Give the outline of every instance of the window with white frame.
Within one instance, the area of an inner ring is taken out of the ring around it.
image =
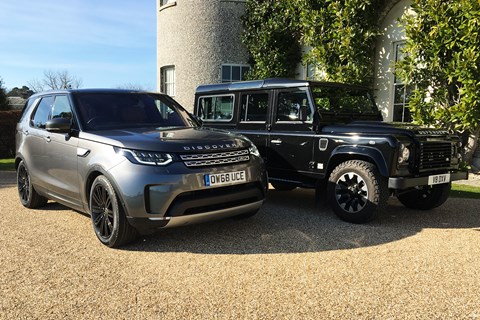
[[[394,76],[393,93],[394,91],[393,106],[393,121],[402,122],[411,122],[412,120],[409,108],[409,99],[412,91],[412,87],[403,83],[402,81],[395,72]],[[395,63],[402,60],[404,56],[403,49],[405,45],[404,41],[400,42],[394,43],[395,55]]]
[[[161,68],[161,72],[160,87],[161,92],[166,94],[170,96],[175,96],[175,66],[166,66]]]
[[[223,64],[222,67],[221,74],[221,78],[222,82],[230,82],[241,81],[245,79],[245,77],[246,73],[250,70],[250,66],[249,65],[227,64]]]

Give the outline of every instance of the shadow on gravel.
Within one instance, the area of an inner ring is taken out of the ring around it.
[[[0,171],[0,189],[9,187],[16,186],[17,181],[16,180],[16,172],[14,171]]]
[[[123,250],[157,252],[190,252],[202,254],[258,254],[315,252],[356,248],[373,246],[400,240],[416,234],[425,228],[453,228],[476,229],[480,228],[480,214],[477,209],[480,204],[480,200],[450,198],[442,207],[429,211],[408,210],[392,197],[386,211],[370,224],[357,225],[340,221],[328,207],[314,204],[314,191],[298,189],[288,192],[270,191],[267,201],[260,212],[254,217],[246,220],[225,220],[173,229],[164,229],[154,235],[141,238],[136,242],[123,248]]]

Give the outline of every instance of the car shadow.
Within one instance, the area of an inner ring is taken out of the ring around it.
[[[165,252],[190,252],[202,254],[262,254],[316,252],[368,247],[400,240],[414,235],[426,228],[458,228],[480,230],[480,214],[476,209],[480,204],[480,200],[451,198],[442,206],[433,210],[425,211],[407,209],[394,198],[390,198],[388,208],[375,220],[367,224],[354,224],[341,221],[336,217],[331,209],[324,205],[315,205],[313,190],[297,189],[289,192],[270,191],[266,202],[258,214],[250,219],[242,220],[230,219],[172,229],[164,229],[151,236],[144,237],[121,249],[132,251]]]

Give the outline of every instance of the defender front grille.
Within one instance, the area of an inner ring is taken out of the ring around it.
[[[442,168],[447,168],[451,166],[451,161],[453,154],[453,148],[451,143],[445,142],[424,142],[420,144],[420,170],[426,170]]]
[[[200,154],[188,154],[180,155],[180,157],[184,163],[188,167],[199,167],[220,165],[237,163],[249,161],[250,160],[249,151],[246,149],[243,150],[224,152],[204,153]]]

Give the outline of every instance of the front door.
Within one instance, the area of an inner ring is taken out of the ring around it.
[[[298,181],[302,181],[302,175],[312,172],[312,166],[314,142],[315,133],[312,129],[313,115],[313,109],[308,92],[308,88],[293,88],[289,89],[278,90],[274,105],[275,109],[273,115],[268,144],[269,148],[268,168],[269,174],[272,178],[277,177],[287,180]],[[306,120],[301,119],[301,113],[306,114]]]

